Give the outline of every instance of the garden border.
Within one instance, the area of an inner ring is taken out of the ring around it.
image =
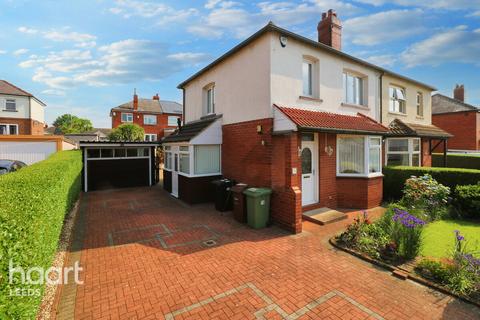
[[[408,271],[404,269],[399,268],[384,262],[373,258],[365,254],[355,250],[346,247],[342,245],[337,242],[336,237],[340,234],[337,234],[329,239],[329,243],[334,247],[352,255],[365,261],[383,268],[393,272],[398,271],[396,272],[406,273],[408,279],[420,284],[436,290],[440,292],[451,296],[459,299],[467,303],[480,307],[480,302],[475,301],[466,296],[457,294],[452,292],[445,287],[437,284],[415,275]]]

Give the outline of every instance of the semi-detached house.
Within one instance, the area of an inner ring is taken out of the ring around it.
[[[431,139],[445,139],[448,135],[431,124],[430,93],[435,88],[396,74],[341,52],[341,25],[335,13],[331,10],[323,15],[318,27],[319,42],[303,37],[270,23],[178,86],[184,91],[185,125],[163,141],[165,156],[164,187],[174,195],[191,203],[206,199],[210,181],[221,175],[252,186],[272,188],[271,215],[274,222],[293,232],[301,232],[302,212],[316,207],[370,208],[380,205],[382,198],[382,166],[385,162],[418,165],[429,165],[429,146]]]

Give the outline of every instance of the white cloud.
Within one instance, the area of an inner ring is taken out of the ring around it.
[[[394,42],[404,38],[409,37],[413,34],[417,34],[426,30],[423,24],[423,11],[418,8],[413,10],[394,10],[381,12],[370,15],[353,18],[345,21],[343,29],[345,38],[352,41],[354,44],[370,46],[388,42]]]
[[[467,15],[467,17],[480,17],[480,10],[476,11],[475,11]]]
[[[5,54],[8,52],[5,50],[0,50],[0,55]]]
[[[222,1],[223,0],[208,0],[205,5],[204,7],[207,9],[213,9],[216,5]]]
[[[191,8],[177,10],[165,4],[153,2],[132,0],[116,0],[114,6],[109,9],[110,12],[116,15],[120,15],[125,18],[137,17],[158,19],[156,24],[162,25],[177,22],[184,21],[188,18],[198,13],[197,9]]]
[[[412,45],[402,53],[401,57],[403,62],[410,67],[421,65],[426,65],[437,66],[446,63],[467,63],[480,65],[478,58],[480,55],[480,29],[473,30],[468,30],[466,26],[459,26],[452,29],[442,31],[422,41],[416,43]]]
[[[34,35],[32,34],[37,34],[38,32],[38,30],[32,28],[24,27],[26,26],[22,26],[17,29],[17,30],[22,33],[30,34]]]
[[[398,59],[395,55],[389,54],[383,54],[381,55],[374,55],[366,57],[365,60],[376,65],[381,66],[387,68],[387,67],[391,67],[396,63]]]
[[[13,53],[14,56],[20,56],[25,54],[29,52],[29,50],[24,48],[16,50]]]
[[[63,90],[53,89],[46,89],[41,92],[42,94],[54,96],[65,96],[66,94],[67,93]]]
[[[408,6],[428,8],[435,9],[458,10],[480,9],[480,2],[477,0],[392,0],[356,0],[356,1],[377,6],[388,4],[395,4],[403,6]]]
[[[103,46],[94,51],[86,50],[67,50],[56,52],[51,52],[44,56],[34,56],[21,62],[19,66],[23,68],[34,68],[33,80],[45,84],[53,89],[62,90],[79,85],[100,86],[136,82],[146,80],[158,80],[164,78],[189,66],[195,65],[206,60],[209,56],[203,53],[185,52],[171,53],[166,45],[154,41],[128,39]]]

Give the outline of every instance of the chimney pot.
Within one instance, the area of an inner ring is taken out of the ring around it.
[[[133,102],[133,110],[138,110],[138,96],[136,92],[136,89],[134,89]]]
[[[342,25],[340,19],[338,19],[337,14],[334,10],[331,9],[326,12],[322,13],[322,19],[319,23],[317,27],[318,35],[318,41],[340,51],[341,49],[341,33]]]
[[[155,100],[160,100],[159,94],[157,93],[158,94],[154,95],[152,99]]]
[[[456,84],[453,94],[454,98],[455,99],[460,101],[463,102],[465,101],[465,92],[463,83],[462,85],[460,85]]]

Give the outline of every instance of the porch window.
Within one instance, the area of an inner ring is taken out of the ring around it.
[[[194,145],[194,152],[195,158],[194,160],[195,174],[215,174],[220,173],[220,145]]]
[[[389,111],[392,112],[397,113],[401,113],[405,114],[406,112],[406,100],[405,89],[391,86],[389,89]]]
[[[190,161],[189,146],[180,146],[179,149],[180,153],[179,154],[179,171],[186,174],[190,174]]]
[[[420,144],[420,138],[391,138],[387,140],[387,158],[386,156],[388,166],[420,166],[420,153],[421,149]]]
[[[381,174],[381,138],[378,137],[347,135],[339,135],[337,138],[337,176],[376,176]]]
[[[364,105],[364,79],[361,77],[344,72],[343,77],[344,96],[343,101],[348,104],[360,105]]]
[[[164,158],[164,168],[170,170],[172,170],[172,153],[170,152],[165,151]]]

